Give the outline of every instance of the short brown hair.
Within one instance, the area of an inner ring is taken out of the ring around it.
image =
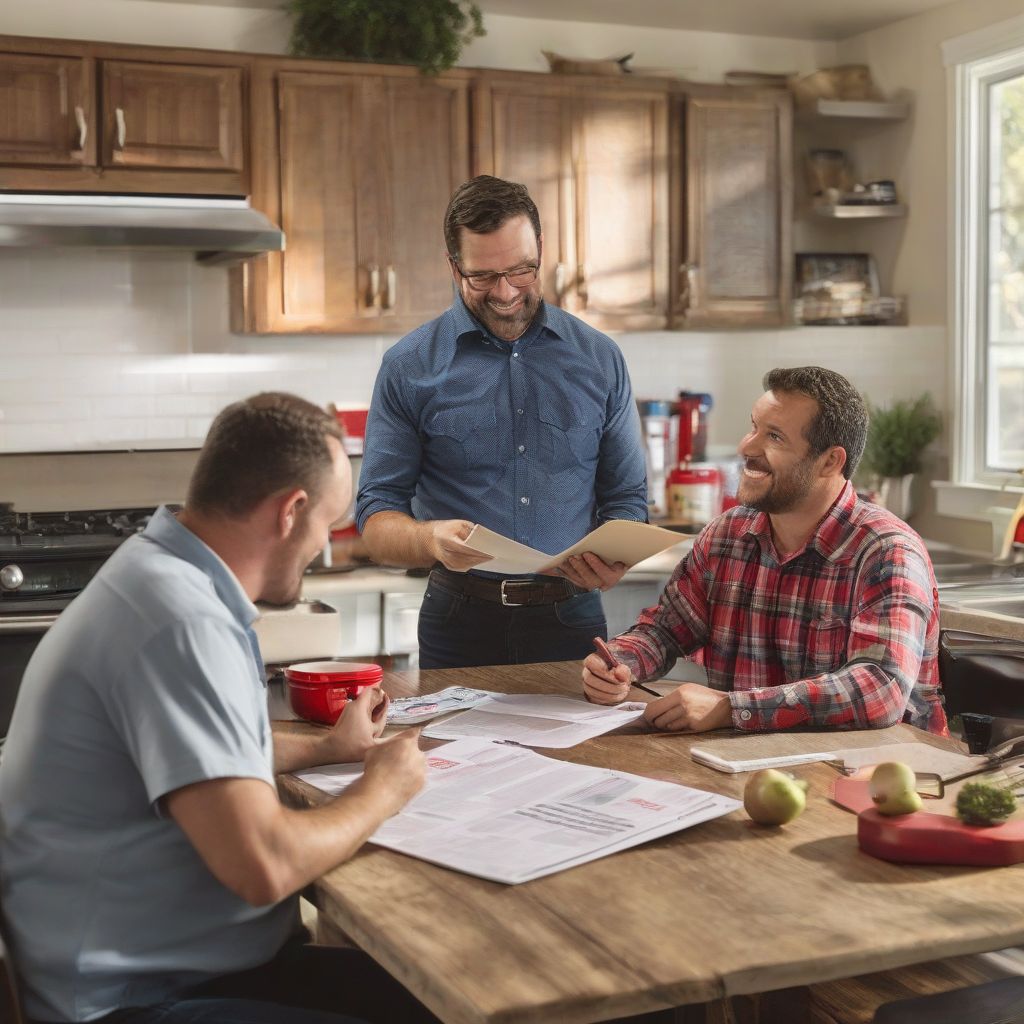
[[[766,373],[761,384],[765,391],[777,391],[802,394],[815,400],[818,406],[818,414],[811,422],[805,434],[813,456],[819,456],[833,446],[843,447],[847,455],[842,475],[847,479],[851,479],[864,452],[868,429],[868,412],[862,397],[847,379],[834,371],[816,366],[777,368]]]
[[[266,392],[227,406],[216,418],[210,428],[191,478],[186,503],[187,507],[207,514],[216,513],[239,517],[247,515],[264,499],[283,490],[302,488],[315,500],[332,465],[332,454],[327,442],[328,436],[343,442],[343,431],[336,420],[314,404],[288,393]]]
[[[474,233],[489,233],[497,230],[514,216],[525,215],[530,219],[540,249],[541,227],[538,209],[525,186],[488,175],[479,175],[461,184],[452,195],[444,216],[444,236],[448,255],[457,262],[460,257],[460,244],[459,229],[464,227]]]

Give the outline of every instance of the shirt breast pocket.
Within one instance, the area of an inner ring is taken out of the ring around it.
[[[844,619],[836,617],[823,617],[811,621],[808,627],[805,650],[805,677],[836,671],[846,663],[849,632],[848,624]]]
[[[493,407],[468,407],[438,410],[428,420],[426,426],[426,448],[429,459],[441,470],[475,470],[494,469],[497,461],[497,440],[496,415]]]
[[[583,407],[564,399],[547,405],[538,411],[540,427],[539,444],[545,459],[547,471],[553,474],[572,473],[582,481],[593,482],[599,453],[602,420],[597,408]]]

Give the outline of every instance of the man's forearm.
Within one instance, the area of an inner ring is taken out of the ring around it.
[[[272,725],[275,774],[288,773],[316,766],[322,763],[318,758],[317,752],[325,734],[324,730],[319,729],[313,730],[308,724],[289,721],[273,721]]]
[[[420,568],[430,568],[437,560],[433,545],[432,524],[419,522],[404,513],[395,511],[381,511],[372,515],[363,527],[362,536],[371,558],[377,563]]]

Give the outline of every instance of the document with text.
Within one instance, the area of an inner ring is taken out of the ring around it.
[[[427,782],[423,790],[398,814],[384,822],[369,840],[375,844],[458,871],[504,884],[518,884],[588,862],[730,813],[742,806],[738,800],[669,782],[653,780],[619,771],[558,761],[524,748],[476,739],[457,741],[428,752]],[[330,794],[338,794],[361,774],[362,765],[345,765],[296,773],[299,777]]]
[[[451,740],[474,738],[512,742],[523,745],[562,749],[640,720],[646,705],[639,702],[628,702],[612,707],[598,706],[579,699],[549,695],[496,695],[472,708],[426,727],[424,737]]]
[[[595,553],[608,563],[622,562],[630,567],[668,548],[688,540],[685,536],[653,525],[625,520],[613,520],[603,524],[566,550],[552,555],[519,543],[477,524],[465,540],[466,545],[491,556],[490,560],[479,565],[481,570],[508,575],[542,573],[554,567],[570,556],[589,551]]]

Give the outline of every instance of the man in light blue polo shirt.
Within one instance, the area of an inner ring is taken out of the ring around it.
[[[28,1015],[34,1020],[181,1024],[196,1020],[324,1024],[351,1020],[344,1011],[379,1021],[434,1019],[365,955],[352,951],[325,951],[303,946],[295,892],[351,854],[422,786],[424,764],[413,734],[380,741],[388,700],[377,688],[364,691],[329,732],[275,734],[269,721],[261,659],[252,627],[258,598],[282,604],[297,597],[303,572],[349,504],[352,477],[335,422],[314,406],[291,395],[267,394],[234,404],[217,417],[197,462],[185,508],[177,517],[161,507],[143,534],[126,541],[43,639],[25,673],[0,769],[0,880]],[[328,805],[301,813],[280,805],[273,774],[316,764],[365,760],[364,778]]]

